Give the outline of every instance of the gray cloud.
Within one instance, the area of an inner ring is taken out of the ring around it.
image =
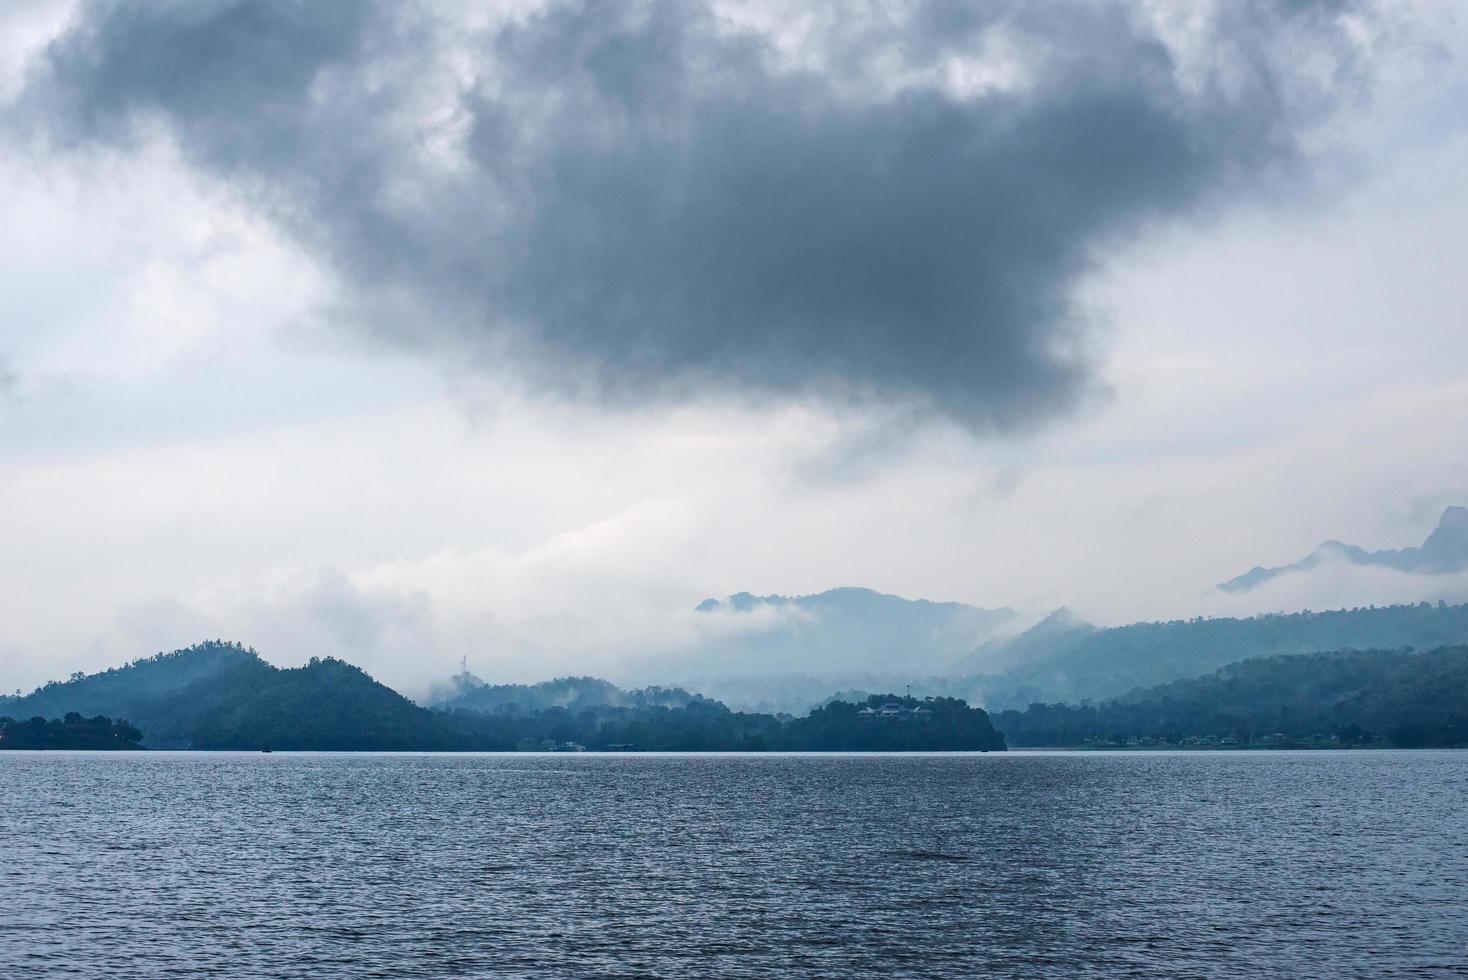
[[[830,15],[816,67],[783,62],[766,36],[731,28],[698,2],[561,3],[527,19],[468,36],[408,5],[231,0],[212,3],[88,3],[75,28],[52,45],[21,102],[61,145],[132,144],[143,121],[162,121],[189,161],[237,188],[340,271],[357,301],[352,314],[398,343],[478,363],[511,365],[536,384],[625,404],[711,392],[867,398],[945,414],[975,428],[1020,426],[1073,408],[1091,384],[1085,317],[1073,289],[1099,253],[1156,220],[1191,215],[1296,162],[1300,136],[1355,73],[1337,2],[1223,4],[1195,46],[1208,55],[1186,66],[1134,7],[1118,3],[914,2],[895,18],[877,18],[857,4]],[[921,81],[999,39],[1015,50],[1021,83],[968,92]],[[470,53],[468,68],[449,78],[445,46]],[[1294,70],[1324,58],[1329,77]]]
[[[11,368],[6,358],[0,355],[0,404],[9,401],[17,397],[20,387],[21,381],[20,374]]]

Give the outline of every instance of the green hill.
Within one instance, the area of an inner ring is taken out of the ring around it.
[[[596,678],[565,678],[536,685],[487,685],[461,673],[457,692],[441,711],[421,708],[344,661],[314,658],[301,668],[277,669],[243,646],[216,641],[138,661],[124,667],[46,685],[27,696],[0,704],[0,713],[16,718],[97,715],[130,721],[147,748],[323,750],[502,750],[578,746],[592,749],[625,748],[672,751],[1003,749],[986,713],[955,699],[870,698],[869,705],[900,703],[906,711],[880,716],[838,700],[800,719],[731,711],[724,704],[671,687],[624,691]]]
[[[13,717],[55,717],[71,712],[125,719],[142,733],[144,746],[152,748],[246,749],[431,750],[475,747],[471,739],[453,727],[444,716],[418,706],[346,662],[318,658],[299,668],[282,669],[265,662],[253,651],[239,645],[215,641],[137,661],[127,666],[46,685],[27,696],[9,701],[2,710]]]
[[[1145,688],[1200,675],[1246,658],[1343,650],[1425,649],[1468,642],[1468,605],[1422,604],[1263,615],[1244,619],[1224,618],[1141,623],[1088,633],[1065,630],[1035,637],[1023,633],[1012,642],[1026,644],[1026,663],[1004,671],[970,678],[956,685],[969,699],[990,708],[1017,708],[1036,702],[1072,702],[1119,697],[1136,688]]]
[[[1221,744],[1257,745],[1388,744],[1403,747],[1468,745],[1468,646],[1451,646],[1420,653],[1390,650],[1344,651],[1250,659],[1231,664],[1208,675],[1141,690],[1094,705],[1034,704],[1024,711],[1003,711],[993,719],[1012,746],[1150,743],[1193,744],[1198,740]]]

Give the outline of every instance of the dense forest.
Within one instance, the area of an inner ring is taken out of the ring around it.
[[[118,721],[102,716],[85,718],[73,711],[60,719],[47,719],[37,716],[24,721],[0,715],[0,750],[12,749],[117,750],[140,749],[141,733],[125,721]]]
[[[1262,615],[1245,619],[1223,618],[1140,623],[1100,631],[1056,630],[1029,638],[1023,633],[1012,642],[1029,642],[1024,665],[955,683],[954,690],[989,709],[1020,708],[1035,702],[1074,702],[1121,697],[1130,691],[1199,676],[1244,659],[1329,651],[1414,648],[1420,650],[1468,642],[1468,605],[1424,604],[1358,608],[1338,611]],[[997,659],[1002,648],[991,651]]]
[[[509,708],[487,713],[456,710],[451,714],[457,724],[504,749],[574,747],[652,751],[1002,751],[1005,743],[985,712],[955,698],[918,699],[876,694],[859,705],[836,700],[799,719],[756,713],[735,712],[715,701],[699,698],[682,707],[597,705],[575,709],[559,707],[527,711]]]
[[[254,651],[236,644],[214,641],[136,661],[123,667],[49,684],[0,708],[11,714],[58,716],[68,711],[128,718],[141,732],[148,748],[348,750],[467,749],[476,747],[468,735],[453,726],[446,717],[416,705],[349,664],[335,659],[314,659],[300,668],[280,669],[266,662]]]
[[[571,748],[670,751],[846,750],[1001,750],[1005,745],[984,712],[956,699],[874,696],[862,705],[833,701],[801,719],[731,711],[723,704],[676,689],[652,688],[626,692],[595,678],[566,678],[539,685],[481,685],[462,680],[460,692],[439,711],[421,707],[373,680],[359,668],[332,658],[316,659],[297,669],[277,669],[243,646],[215,641],[133,662],[125,667],[48,684],[24,697],[7,699],[0,708],[17,715],[103,714],[130,718],[148,748],[315,750],[501,750]]]
[[[1034,704],[1024,711],[1008,710],[995,715],[995,724],[1014,746],[1149,745],[1331,746],[1375,745],[1409,747],[1468,745],[1468,646],[1452,646],[1421,653],[1388,650],[1348,651],[1248,659],[1204,676],[1167,684],[1096,704]]]

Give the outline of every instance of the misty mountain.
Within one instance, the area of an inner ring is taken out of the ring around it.
[[[429,707],[445,710],[532,712],[557,707],[571,709],[608,706],[637,708],[656,707],[683,708],[694,702],[708,700],[680,688],[649,687],[627,691],[603,679],[588,676],[559,678],[533,684],[489,684],[464,670],[447,684],[435,686],[429,700]]]
[[[1334,540],[1324,542],[1310,554],[1293,563],[1269,568],[1256,566],[1245,573],[1218,585],[1219,590],[1234,593],[1247,592],[1278,576],[1294,572],[1307,572],[1326,562],[1339,561],[1355,565],[1378,567],[1416,574],[1447,574],[1468,569],[1468,507],[1450,506],[1441,515],[1438,525],[1421,546],[1390,550],[1367,551],[1357,546]]]
[[[489,684],[465,670],[445,683],[433,685],[427,703],[430,708],[446,711],[533,713],[559,707],[572,711],[602,708],[683,708],[696,704],[723,704],[736,711],[799,716],[839,698],[852,702],[864,701],[872,691],[910,689],[918,696],[942,693],[948,686],[944,679],[931,677],[917,680],[907,675],[853,675],[861,682],[839,691],[831,679],[806,675],[763,675],[709,679],[696,695],[681,687],[650,686],[639,688],[624,688],[597,677],[567,677],[531,684]]]
[[[992,673],[1013,670],[1051,658],[1071,648],[1098,631],[1097,627],[1065,607],[1061,607],[1025,631],[1011,635],[996,637],[987,641],[954,665],[955,673],[971,671]]]
[[[833,671],[820,675],[769,672],[737,676],[705,676],[689,684],[702,694],[739,710],[785,715],[802,716],[840,696],[848,700],[863,700],[870,692],[883,691],[909,692],[916,697],[939,696],[951,693],[955,687],[947,676],[901,672],[899,664],[894,664],[885,672],[851,672]]]
[[[1468,744],[1468,647],[1454,646],[1417,654],[1393,650],[1343,651],[1249,659],[1226,666],[1210,674],[1140,691],[1095,706],[1035,705],[1024,711],[1004,711],[993,718],[1011,745],[1125,744],[1129,740],[1161,740],[1174,744],[1200,738],[1227,744],[1377,744],[1377,738],[1397,747]]]
[[[314,658],[299,669],[278,668],[261,659],[255,651],[235,644],[216,641],[148,658],[92,675],[77,674],[65,682],[52,682],[23,697],[9,699],[0,710],[16,718],[103,715],[129,722],[141,732],[147,748],[347,750],[428,750],[476,747],[468,736],[454,729],[444,716],[418,706],[344,661]]]
[[[1026,652],[1031,661],[1002,673],[955,681],[954,691],[990,708],[1022,708],[1033,702],[1072,702],[1120,697],[1132,691],[1202,674],[1246,658],[1340,650],[1431,648],[1468,642],[1468,605],[1421,604],[1245,617],[1138,623],[1077,636],[1074,631],[1057,630],[1030,638]]]
[[[701,643],[680,653],[646,659],[627,670],[631,681],[675,683],[743,710],[802,715],[827,700],[834,690],[901,691],[912,684],[914,694],[943,694],[952,666],[984,641],[1016,627],[1024,619],[1011,608],[988,609],[960,603],[910,599],[856,587],[843,587],[803,596],[737,594],[704,600],[695,609],[704,618]]]
[[[714,638],[703,644],[694,663],[659,665],[672,668],[689,667],[708,677],[726,677],[758,673],[826,675],[833,673],[892,673],[895,665],[902,671],[941,672],[986,639],[996,635],[1019,618],[1012,608],[986,609],[961,603],[908,599],[863,588],[843,587],[812,595],[796,596],[738,594],[702,602],[697,608],[701,614],[720,618]]]
[[[149,748],[415,751],[580,748],[680,751],[862,750],[1003,750],[985,712],[950,697],[921,700],[894,695],[864,696],[865,714],[855,702],[833,701],[799,719],[733,711],[723,704],[676,689],[656,688],[628,691],[591,677],[563,678],[535,685],[488,685],[464,672],[456,680],[461,693],[445,711],[417,706],[342,660],[314,658],[301,668],[277,669],[243,646],[215,641],[90,675],[79,674],[0,704],[0,747],[139,747]],[[903,709],[877,718],[875,707],[899,703]]]

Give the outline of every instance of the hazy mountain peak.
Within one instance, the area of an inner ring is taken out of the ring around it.
[[[757,595],[744,591],[721,598],[706,598],[695,607],[697,611],[707,612],[723,609],[744,612],[763,606],[776,607],[791,605],[806,609],[847,606],[872,605],[931,607],[975,610],[984,613],[1007,617],[1018,615],[1012,609],[1005,607],[991,609],[950,601],[935,601],[922,598],[911,599],[858,586],[839,586],[818,593],[789,596],[778,594]]]
[[[1060,606],[1021,632],[994,637],[980,645],[955,665],[955,670],[962,672],[990,673],[1009,670],[1030,662],[1042,660],[1068,648],[1093,633],[1098,632],[1098,628],[1066,606]]]
[[[1455,571],[1468,565],[1468,507],[1452,506],[1446,509],[1440,519],[1438,525],[1423,543],[1420,552],[1429,561],[1444,565],[1443,571]]]
[[[1079,630],[1094,631],[1097,627],[1066,606],[1061,606],[1051,612],[1028,630],[1029,633],[1058,631],[1074,631]]]
[[[1222,591],[1235,593],[1246,592],[1280,575],[1295,572],[1307,572],[1327,561],[1338,560],[1357,565],[1387,568],[1415,574],[1445,574],[1468,569],[1468,507],[1454,505],[1445,509],[1436,528],[1430,533],[1421,546],[1369,552],[1357,546],[1333,539],[1322,543],[1307,556],[1287,565],[1272,567],[1256,566],[1245,573],[1218,585]]]
[[[696,649],[640,665],[639,676],[680,681],[704,690],[707,685],[732,678],[803,676],[822,679],[823,694],[838,685],[857,686],[873,675],[915,677],[942,672],[984,640],[1014,628],[1020,616],[1010,608],[989,609],[958,602],[911,599],[856,586],[843,586],[812,594],[795,595],[739,593],[700,602],[696,610],[711,615],[701,644]]]

